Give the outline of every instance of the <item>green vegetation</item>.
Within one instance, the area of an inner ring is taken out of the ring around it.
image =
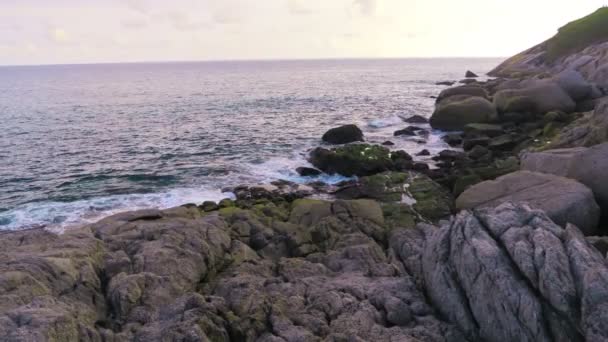
[[[570,23],[559,29],[558,34],[552,38],[547,43],[547,55],[550,60],[555,60],[567,54],[577,52],[592,44],[608,41],[608,7],[603,7],[590,15]]]

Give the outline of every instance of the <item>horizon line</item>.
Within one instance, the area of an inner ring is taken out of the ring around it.
[[[32,67],[55,66],[75,66],[98,65],[140,64],[190,63],[213,63],[246,62],[276,62],[319,61],[355,60],[404,60],[427,59],[496,59],[509,58],[502,56],[432,56],[426,57],[423,56],[419,57],[331,57],[309,58],[270,58],[266,59],[262,58],[256,59],[219,59],[197,60],[153,60],[131,61],[90,62],[62,63],[34,64],[0,64],[0,67]]]

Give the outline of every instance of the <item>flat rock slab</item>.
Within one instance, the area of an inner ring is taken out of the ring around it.
[[[597,228],[600,215],[600,210],[590,189],[577,181],[552,175],[525,171],[518,171],[498,178],[493,181],[482,182],[468,189],[457,198],[456,203],[457,209],[469,209],[483,207],[494,207],[506,202],[526,203],[535,208],[545,211],[549,217],[561,226],[565,226],[569,223],[576,225],[587,235],[592,235]]]

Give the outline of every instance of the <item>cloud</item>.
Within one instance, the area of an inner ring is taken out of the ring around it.
[[[300,0],[287,0],[287,5],[289,12],[290,13],[296,15],[308,15],[317,13],[317,11],[307,7],[303,6]]]
[[[125,0],[127,7],[134,11],[139,12],[144,14],[148,14],[150,11],[150,7],[146,0]]]
[[[134,18],[130,19],[126,19],[121,21],[121,26],[126,29],[135,30],[137,30],[145,28],[149,26],[149,22],[147,18],[142,18],[136,19],[138,18]]]
[[[68,42],[69,41],[69,37],[67,33],[64,29],[60,28],[52,28],[49,33],[51,41],[52,41],[58,44],[64,44]]]
[[[369,16],[374,15],[376,10],[377,6],[376,0],[353,0],[353,5],[358,8],[361,12],[363,14]]]
[[[208,21],[194,19],[187,13],[179,11],[171,11],[173,12],[167,13],[166,17],[169,22],[176,30],[183,31],[194,31],[205,28],[208,28],[212,26]]]

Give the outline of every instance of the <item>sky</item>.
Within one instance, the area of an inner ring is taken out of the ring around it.
[[[608,1],[599,0],[296,0],[0,0],[0,65],[58,64],[119,62],[266,59],[373,58],[424,57],[507,57],[539,43],[554,35],[560,26],[592,12]]]

